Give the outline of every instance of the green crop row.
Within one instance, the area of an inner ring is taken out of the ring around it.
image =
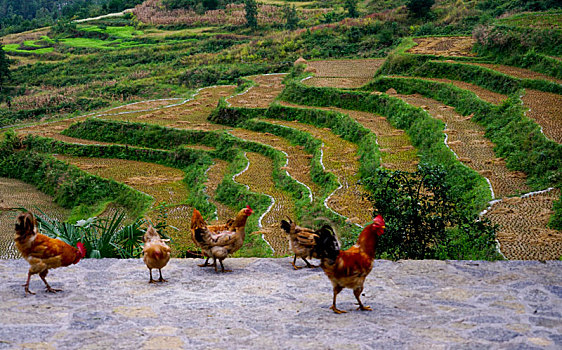
[[[53,197],[56,203],[64,207],[73,209],[70,220],[73,221],[94,215],[102,211],[108,203],[112,202],[124,207],[134,216],[139,215],[150,206],[152,198],[127,186],[117,182],[89,174],[75,167],[46,154],[39,153],[31,149],[14,152],[7,156],[0,159],[0,176],[15,178],[33,185],[43,192]]]
[[[515,94],[522,88],[529,88],[547,92],[562,94],[562,85],[549,81],[537,79],[522,79],[507,75],[481,66],[459,63],[445,62],[429,60],[423,56],[419,57],[408,55],[391,55],[386,61],[379,71],[380,75],[402,75],[422,77],[441,78],[456,80],[472,83],[493,91],[504,94]]]
[[[410,78],[397,78],[381,77],[363,88],[368,89],[376,89],[384,92],[391,87],[402,93],[409,94],[418,93],[455,107],[458,112],[464,115],[474,114],[473,120],[486,127],[486,136],[496,144],[495,151],[497,155],[506,159],[506,164],[510,169],[522,171],[528,175],[528,183],[532,188],[541,189],[551,186],[562,187],[562,145],[546,138],[536,123],[525,116],[520,101],[517,97],[512,97],[501,106],[497,106],[481,100],[473,93],[449,84]],[[562,217],[562,207],[558,205],[555,211],[555,215],[551,220],[551,227],[561,227],[560,223],[562,220],[556,218]]]
[[[458,192],[464,205],[475,211],[485,207],[490,198],[489,188],[484,178],[474,171],[461,164],[444,143],[444,124],[440,121],[434,119],[426,112],[419,108],[413,107],[401,100],[384,95],[379,95],[356,91],[344,91],[332,88],[321,88],[309,87],[299,83],[290,83],[286,88],[280,98],[298,104],[327,107],[331,106],[347,109],[365,111],[385,116],[394,127],[405,130],[410,137],[414,146],[418,149],[421,162],[429,164],[441,164],[447,168],[447,179],[454,191]]]

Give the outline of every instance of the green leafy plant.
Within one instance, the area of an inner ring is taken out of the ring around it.
[[[84,244],[89,258],[137,258],[141,256],[142,250],[142,239],[145,232],[140,227],[147,222],[145,219],[137,219],[132,224],[124,225],[126,214],[122,211],[116,211],[111,217],[92,217],[85,220],[81,220],[74,224],[59,221],[50,217],[46,214],[38,209],[42,213],[36,217],[39,224],[39,230],[44,234],[50,237],[57,238],[73,246],[80,242]]]

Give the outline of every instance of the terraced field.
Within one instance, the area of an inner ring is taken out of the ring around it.
[[[313,73],[315,76],[304,81],[304,84],[312,86],[323,87],[354,88],[360,87],[370,81],[384,62],[384,59],[366,59],[362,60],[329,60],[311,61],[307,62],[307,71]]]
[[[228,103],[235,107],[256,108],[267,108],[284,88],[282,81],[287,74],[270,74],[266,75],[251,76],[247,79],[253,80],[257,85],[251,87],[247,90],[230,98],[226,99]]]
[[[505,74],[511,76],[522,79],[537,79],[546,80],[562,84],[562,80],[543,74],[539,73],[526,69],[512,66],[508,66],[497,64],[479,63],[467,62],[463,62],[463,64],[471,64],[491,69]]]
[[[265,194],[271,198],[271,207],[263,215],[258,222],[264,229],[264,237],[274,250],[276,255],[284,255],[289,253],[287,239],[280,233],[279,222],[287,216],[294,217],[294,203],[290,195],[276,188],[272,178],[273,168],[273,164],[270,159],[262,155],[256,153],[248,152],[246,156],[248,160],[248,167],[233,180],[247,186],[251,191]]]
[[[123,183],[154,198],[153,209],[160,203],[165,203],[169,206],[168,210],[173,214],[168,216],[168,224],[178,229],[171,230],[170,234],[175,243],[175,247],[180,246],[191,250],[196,249],[188,234],[190,228],[191,210],[188,217],[185,212],[179,210],[189,193],[187,186],[183,181],[185,173],[178,169],[172,168],[157,164],[119,159],[111,159],[76,157],[56,155],[56,158],[73,165],[87,172]],[[147,216],[155,220],[157,213],[153,211],[148,211]],[[181,211],[183,215],[178,215]]]
[[[322,150],[323,154],[322,162],[326,170],[336,175],[341,186],[332,195],[328,197],[325,203],[338,214],[347,217],[349,222],[359,225],[362,225],[371,219],[372,207],[370,203],[364,197],[364,191],[358,183],[359,177],[358,173],[359,165],[356,145],[337,136],[328,129],[319,128],[297,122],[283,121],[272,119],[266,119],[266,121],[271,123],[285,126],[307,132],[319,139],[323,142]]]
[[[552,203],[560,195],[558,190],[517,197],[530,191],[524,174],[508,170],[503,159],[497,158],[493,150],[493,144],[485,138],[484,128],[455,112],[453,108],[417,95],[396,95],[410,105],[421,107],[448,125],[444,131],[447,136],[446,143],[465,165],[477,171],[489,181],[494,197],[498,199],[485,214],[494,223],[501,225],[498,237],[503,254],[512,259],[555,259],[562,255],[562,233],[546,229],[546,223],[552,212]],[[187,130],[226,130],[236,138],[268,145],[287,155],[287,164],[280,169],[310,189],[311,201],[322,197],[323,185],[312,182],[310,172],[312,155],[280,136],[210,123],[207,118],[217,105],[220,98],[225,98],[232,107],[268,108],[283,89],[284,73],[247,77],[257,84],[243,93],[235,94],[235,86],[219,86],[200,89],[192,98],[147,101],[126,105],[96,114],[99,119],[145,123]],[[79,158],[57,155],[58,159],[71,163],[88,172],[123,183],[155,197],[155,204],[165,201],[168,205],[168,222],[174,243],[184,251],[195,249],[189,234],[189,224],[193,208],[184,204],[190,192],[183,181],[185,174],[180,170],[150,163],[108,159]],[[321,128],[299,122],[274,119],[260,119],[265,122],[299,130],[309,134],[323,143],[321,162],[326,172],[334,173],[341,186],[324,200],[325,206],[350,223],[361,226],[372,219],[372,206],[359,182],[359,167],[358,146],[339,137],[330,128]],[[296,217],[295,200],[290,194],[276,187],[272,176],[275,166],[271,159],[261,154],[247,151],[248,167],[233,177],[235,182],[245,185],[250,191],[267,195],[273,204],[260,216],[258,233],[271,245],[277,256],[290,254],[286,237],[279,227],[279,221],[287,216]],[[331,108],[321,108],[347,114],[376,135],[381,152],[381,165],[387,169],[414,171],[419,160],[408,136],[402,131],[391,126],[385,118],[371,113]],[[307,85],[353,88],[363,85],[370,80],[383,60],[362,60],[310,61],[307,67],[317,75],[303,82]],[[539,123],[548,137],[560,143],[560,97],[554,94],[538,93],[531,90],[522,99],[532,109],[526,114]],[[214,158],[214,164],[206,170],[205,194],[217,209],[216,214],[209,222],[221,222],[233,216],[237,208],[228,207],[215,199],[218,187],[227,174],[230,162]],[[469,56],[469,38],[417,38],[418,45],[409,53],[429,53],[447,56]],[[19,129],[20,134],[36,134],[66,142],[82,144],[102,144],[106,143],[73,138],[59,134],[74,122],[83,121],[86,116],[73,119],[36,125]],[[491,92],[475,85],[451,80],[426,78],[430,80],[445,82],[476,93],[483,100],[499,105],[507,96]],[[211,151],[216,149],[203,145],[194,145],[189,147]],[[146,215],[155,216],[157,212],[151,211]],[[301,108],[312,107],[290,105]]]
[[[474,84],[456,80],[445,79],[433,78],[425,78],[422,80],[426,80],[451,84],[459,88],[470,91],[474,93],[481,99],[487,102],[495,104],[500,104],[509,97],[506,95],[491,91]]]
[[[15,179],[0,178],[0,259],[15,258],[20,256],[19,252],[15,249],[13,238],[15,221],[18,212],[1,210],[4,208],[17,208],[22,207],[32,209],[38,208],[51,217],[61,220],[66,220],[70,214],[70,210],[61,207],[54,202],[53,198],[41,192],[31,185]]]
[[[539,193],[529,196],[508,198],[493,205],[486,215],[493,223],[502,226],[497,234],[497,238],[500,243],[502,252],[508,259],[527,260],[550,260],[559,258],[562,254],[562,232],[546,228],[549,219],[553,212],[553,203],[560,195],[560,190],[552,190],[545,193]]]
[[[215,159],[213,165],[206,171],[207,179],[205,186],[208,199],[217,209],[215,220],[209,220],[209,224],[214,224],[223,222],[235,216],[236,212],[235,210],[225,205],[214,199],[216,195],[217,188],[222,181],[227,171],[229,163],[223,160]]]
[[[417,54],[432,55],[448,57],[471,57],[476,55],[471,51],[475,41],[472,37],[427,37],[425,38],[415,38],[414,40],[417,45],[409,49],[407,52],[413,54]]]
[[[393,170],[410,171],[415,171],[419,162],[416,149],[412,145],[409,137],[403,130],[397,129],[390,124],[385,117],[366,112],[349,110],[333,107],[317,107],[301,106],[285,102],[282,102],[283,105],[302,108],[309,108],[334,111],[346,114],[374,133],[377,137],[377,142],[380,148],[382,165],[385,168]]]
[[[525,174],[508,170],[504,160],[497,158],[493,150],[494,145],[484,137],[484,128],[475,123],[470,121],[470,117],[465,117],[455,112],[454,108],[442,104],[437,101],[418,95],[395,95],[410,104],[422,108],[428,112],[435,118],[443,121],[447,124],[444,132],[447,136],[446,143],[455,153],[459,159],[467,166],[477,171],[489,180],[493,198],[500,198],[530,191],[525,182]]]
[[[305,152],[302,146],[291,145],[287,140],[272,134],[266,133],[261,133],[243,129],[235,129],[230,131],[231,134],[239,138],[266,144],[271,146],[274,148],[283,152],[287,155],[288,160],[287,165],[283,167],[291,176],[307,186],[310,190],[311,201],[315,198],[319,197],[320,190],[319,185],[313,182],[310,176],[310,165],[311,155]]]
[[[225,129],[223,126],[211,123],[206,119],[210,113],[216,106],[220,98],[230,96],[234,93],[235,86],[219,86],[201,89],[196,93],[194,97],[186,100],[182,103],[174,104],[164,108],[159,108],[155,110],[141,111],[130,113],[110,113],[102,115],[103,119],[145,123],[183,129],[208,130],[216,130]]]
[[[528,89],[527,89],[522,97],[522,100],[525,106],[529,108],[526,115],[536,121],[540,125],[545,136],[559,143],[562,143],[562,96],[557,94]]]

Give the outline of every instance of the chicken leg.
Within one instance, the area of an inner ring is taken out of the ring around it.
[[[341,310],[337,309],[336,304],[336,300],[337,296],[343,289],[343,287],[339,286],[334,286],[333,291],[333,305],[329,308],[332,310],[336,313],[339,314],[346,313],[346,311]]]
[[[48,270],[45,270],[38,274],[43,281],[45,283],[47,292],[54,293],[61,291],[63,290],[61,289],[55,289],[50,286],[46,280],[46,278],[45,278],[48,273]]]
[[[371,307],[369,306],[364,306],[361,301],[360,298],[363,288],[359,288],[361,289],[356,289],[354,290],[354,294],[358,302],[359,306],[357,309],[358,310],[368,311],[372,311]]]

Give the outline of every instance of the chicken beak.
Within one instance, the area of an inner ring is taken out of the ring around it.
[[[385,225],[384,225],[380,227],[383,229],[385,229]]]

